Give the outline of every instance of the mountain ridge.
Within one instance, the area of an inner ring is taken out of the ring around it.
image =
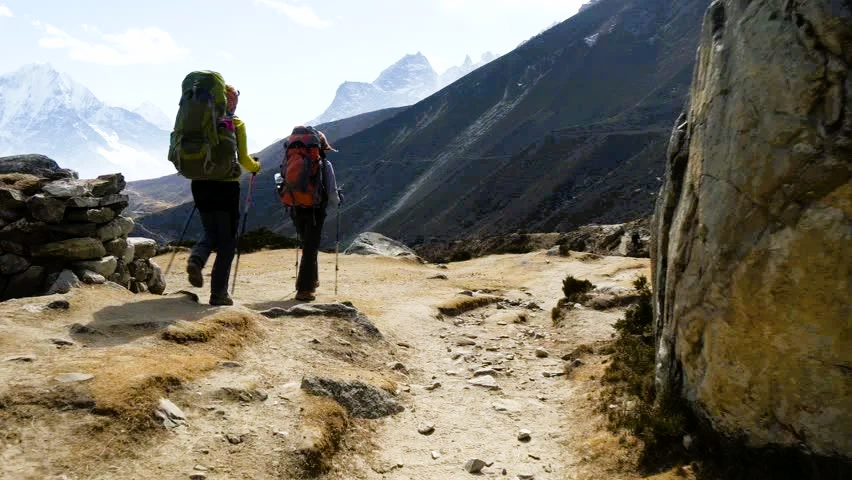
[[[129,180],[156,172],[169,173],[174,169],[166,159],[169,137],[169,132],[154,125],[138,113],[102,102],[90,90],[67,75],[57,71],[48,63],[37,63],[24,66],[14,72],[0,75],[0,156],[36,152],[51,157],[85,177],[121,171]]]

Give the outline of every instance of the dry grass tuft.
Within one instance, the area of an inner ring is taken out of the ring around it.
[[[120,356],[100,359],[90,370],[96,375],[90,387],[96,406],[96,411],[114,416],[138,430],[151,427],[154,423],[152,414],[160,397],[166,396],[186,382],[198,377],[205,372],[215,367],[221,360],[232,359],[247,341],[254,336],[257,324],[253,314],[234,309],[230,309],[194,322],[182,322],[172,326],[161,336],[182,345],[163,345],[122,351]]]
[[[338,449],[339,443],[349,424],[349,419],[346,410],[334,400],[324,397],[318,397],[308,396],[300,417],[299,432],[299,439],[293,453],[298,467],[304,477],[314,477],[321,474],[329,469],[331,460]]]
[[[472,296],[462,295],[458,295],[442,303],[437,307],[440,313],[450,316],[454,316],[504,300],[502,297],[490,295],[476,295]]]

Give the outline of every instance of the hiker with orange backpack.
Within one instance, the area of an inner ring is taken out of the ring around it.
[[[313,127],[297,126],[285,141],[278,191],[283,205],[289,209],[290,215],[302,243],[302,256],[296,283],[296,301],[313,301],[316,297],[315,292],[319,285],[317,256],[327,209],[330,199],[338,206],[343,202],[343,196],[337,184],[332,164],[326,157],[326,152],[336,152],[323,133]]]
[[[233,301],[227,291],[231,267],[237,244],[237,232],[239,220],[240,186],[241,167],[255,175],[260,169],[260,161],[248,155],[245,125],[235,114],[240,92],[230,85],[226,85],[221,75],[210,71],[191,72],[183,81],[180,106],[172,136],[169,157],[180,174],[190,179],[193,198],[200,215],[204,232],[202,239],[193,248],[187,263],[188,281],[195,287],[203,287],[202,271],[213,249],[217,252],[211,274],[210,305],[232,305]]]

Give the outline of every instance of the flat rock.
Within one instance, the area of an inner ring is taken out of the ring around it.
[[[118,194],[123,191],[126,185],[126,181],[121,173],[102,175],[94,179],[84,181],[93,196],[100,197]]]
[[[62,338],[51,338],[47,340],[53,344],[61,347],[62,346],[72,346],[76,344],[72,341],[73,340]]]
[[[155,240],[149,238],[139,237],[128,237],[127,240],[128,244],[133,246],[134,250],[134,259],[149,259],[156,255],[157,251],[157,244]]]
[[[472,385],[484,387],[490,389],[498,389],[500,388],[497,382],[492,375],[482,375],[469,380],[468,379],[468,383]]]
[[[499,412],[513,413],[517,413],[522,410],[522,406],[518,401],[507,399],[501,399],[492,403],[492,407]]]
[[[549,357],[549,352],[545,349],[540,347],[535,349],[535,356],[538,358],[545,358]]]
[[[53,197],[66,199],[76,197],[81,197],[86,196],[89,192],[88,188],[85,182],[77,179],[61,179],[46,184],[41,188],[45,193]]]
[[[488,367],[484,367],[486,368],[481,368],[474,371],[473,375],[476,377],[486,375],[497,375],[498,373],[494,368]]]
[[[3,362],[11,362],[30,363],[36,360],[36,356],[31,354],[26,354],[22,355],[16,355],[4,357]]]
[[[87,270],[106,277],[110,276],[115,272],[117,265],[117,258],[114,256],[106,256],[99,259],[76,262],[72,264],[72,268],[78,273]]]
[[[50,243],[42,245],[32,246],[31,251],[33,256],[39,258],[45,258],[71,260],[86,260],[98,258],[102,258],[106,253],[103,244],[98,239],[92,238],[74,238],[63,241]]]
[[[330,397],[346,408],[351,416],[361,418],[375,419],[395,414],[405,410],[390,393],[372,386],[360,380],[345,381],[315,377],[303,379],[299,388],[313,395]]]
[[[77,176],[75,172],[71,170],[61,168],[55,161],[46,156],[39,154],[25,154],[2,157],[0,157],[0,173],[22,173],[50,179],[67,178],[73,178]]]
[[[521,429],[518,434],[517,439],[522,442],[527,442],[531,440],[531,431],[527,429]]]
[[[75,372],[73,373],[68,373],[62,374],[54,378],[58,381],[62,383],[66,383],[81,382],[90,380],[94,378],[94,375],[82,373]]]
[[[314,315],[323,316],[329,316],[347,319],[361,326],[367,335],[378,338],[382,338],[382,334],[368,318],[357,310],[350,302],[342,302],[340,303],[318,304],[298,304],[286,309],[277,307],[260,312],[260,314],[269,318],[276,318],[284,316],[293,316],[297,317]]]

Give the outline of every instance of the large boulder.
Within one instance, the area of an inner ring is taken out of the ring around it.
[[[393,257],[407,257],[419,259],[416,253],[410,248],[402,243],[375,232],[364,232],[359,235],[344,252],[344,254],[375,255]]]
[[[652,227],[654,235],[652,250],[658,391],[681,393],[719,433],[747,440],[750,445],[796,447],[821,455],[852,456],[852,263],[852,41],[852,7],[848,0],[821,0],[786,2],[775,0],[715,0],[707,10],[699,47],[688,109],[672,132],[665,183],[659,195]]]
[[[53,160],[43,155],[35,154],[27,154],[3,157],[0,157],[0,174],[11,173],[22,173],[50,179],[72,178],[76,178],[77,174],[71,170],[62,168]]]
[[[557,242],[564,245],[570,250],[588,252],[603,255],[638,257],[648,258],[649,254],[648,248],[651,236],[647,218],[622,224],[596,225],[590,225],[582,226],[561,236]]]

